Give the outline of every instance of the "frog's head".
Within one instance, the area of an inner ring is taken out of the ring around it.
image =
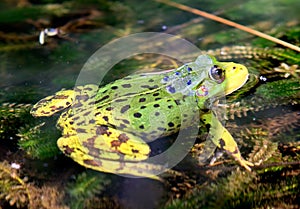
[[[219,62],[210,70],[209,75],[210,73],[210,78],[219,81],[223,88],[225,95],[227,95],[235,91],[244,85],[248,79],[248,70],[244,65],[235,63],[233,62]]]
[[[211,98],[216,96],[227,95],[233,92],[243,86],[246,82],[248,78],[248,72],[247,68],[243,65],[232,62],[218,62],[214,57],[210,57],[212,62],[209,65],[213,67],[207,68],[207,74],[204,79],[197,88],[196,92],[197,96],[204,99],[207,98]]]

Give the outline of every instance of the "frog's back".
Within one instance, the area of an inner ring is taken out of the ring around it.
[[[126,77],[109,84],[99,89],[94,101],[96,109],[95,117],[98,124],[111,125],[121,130],[133,133],[144,139],[144,140],[157,138],[178,132],[183,120],[186,124],[190,123],[186,120],[192,120],[187,113],[191,108],[189,104],[193,101],[195,101],[195,97],[188,97],[180,93],[176,94],[171,94],[168,90],[167,86],[161,82],[168,75],[164,73],[160,75],[154,74],[142,74]]]

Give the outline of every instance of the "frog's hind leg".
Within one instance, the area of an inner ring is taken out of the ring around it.
[[[228,154],[232,156],[235,160],[239,162],[239,164],[251,172],[251,168],[248,166],[253,166],[253,163],[246,161],[241,155],[237,145],[235,141],[229,132],[227,131],[213,114],[214,113],[206,113],[201,117],[203,121],[209,129],[209,137],[215,145],[221,149],[225,150]]]
[[[45,116],[50,116],[62,110],[71,106],[76,107],[80,106],[85,105],[88,100],[95,94],[98,88],[98,86],[91,84],[90,85],[80,86],[75,87],[74,90],[63,90],[59,91],[53,95],[47,97],[41,100],[37,103],[35,104],[31,110],[31,114],[36,117]]]
[[[126,175],[131,175],[151,178],[154,179],[159,180],[161,179],[153,174],[160,174],[165,171],[164,167],[160,165],[151,164],[121,153],[115,150],[110,147],[102,140],[96,137],[92,134],[87,133],[83,134],[82,133],[70,136],[64,136],[60,138],[57,142],[59,148],[68,156],[81,165],[88,168],[99,171],[104,172]],[[81,141],[83,137],[85,140]]]
[[[72,90],[61,90],[55,94],[47,97],[41,100],[37,103],[35,104],[31,110],[31,114],[36,117],[45,116],[50,116],[68,107],[73,103],[74,91]]]

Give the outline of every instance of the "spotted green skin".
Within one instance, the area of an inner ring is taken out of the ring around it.
[[[32,108],[31,113],[35,116],[50,116],[59,111],[63,111],[56,125],[62,130],[62,137],[57,140],[58,147],[68,156],[83,166],[100,171],[121,174],[127,174],[154,178],[152,172],[163,170],[162,166],[143,162],[149,155],[151,151],[147,143],[163,136],[167,136],[176,133],[182,128],[187,128],[196,121],[202,122],[207,128],[209,132],[209,139],[213,142],[214,146],[223,149],[232,156],[244,167],[249,170],[253,164],[243,159],[234,140],[230,134],[221,124],[210,109],[214,101],[220,96],[229,94],[242,86],[248,78],[248,72],[245,66],[230,62],[218,62],[212,57],[205,55],[198,57],[196,61],[182,66],[174,70],[155,73],[147,73],[128,76],[99,88],[95,85],[78,86],[71,90],[63,90],[41,100]]]

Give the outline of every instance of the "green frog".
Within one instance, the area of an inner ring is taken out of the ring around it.
[[[245,66],[231,62],[219,62],[214,57],[207,55],[200,55],[195,61],[181,66],[176,69],[159,72],[134,74],[115,81],[104,86],[89,84],[81,86],[77,86],[72,90],[62,90],[41,100],[32,107],[31,114],[36,117],[52,115],[59,111],[63,111],[58,120],[57,125],[62,131],[62,136],[58,139],[57,144],[60,150],[79,164],[97,171],[138,176],[152,177],[152,170],[162,170],[161,166],[145,162],[149,157],[151,150],[149,142],[159,138],[177,133],[182,129],[188,129],[196,120],[206,127],[208,133],[208,139],[217,147],[224,150],[236,160],[240,165],[249,171],[253,164],[243,159],[236,143],[231,135],[221,123],[212,109],[220,96],[229,94],[243,86],[248,78],[248,71]]]

